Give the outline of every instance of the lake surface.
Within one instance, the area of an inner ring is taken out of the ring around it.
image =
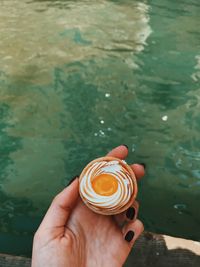
[[[0,252],[31,256],[32,237],[53,197],[61,190],[73,176],[80,173],[85,164],[94,158],[104,155],[110,149],[120,144],[126,144],[130,147],[129,162],[145,162],[147,166],[147,174],[139,186],[140,217],[144,222],[146,230],[200,240],[200,133],[200,5],[199,0],[190,0],[172,1],[168,0],[140,1],[127,0],[123,1],[94,1],[0,0]]]

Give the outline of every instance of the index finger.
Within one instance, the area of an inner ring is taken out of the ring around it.
[[[107,156],[114,157],[121,159],[125,159],[128,155],[128,147],[125,145],[121,145],[117,147],[110,151],[107,155]]]
[[[128,155],[128,147],[125,145],[121,145],[117,147],[110,151],[107,155],[108,156],[114,157],[124,160]],[[143,165],[139,164],[134,164],[130,165],[130,166],[135,174],[135,175],[137,179],[138,180],[139,180],[143,177],[145,173],[145,169]]]

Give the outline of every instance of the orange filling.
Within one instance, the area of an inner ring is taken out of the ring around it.
[[[92,180],[92,186],[95,192],[100,195],[107,196],[113,195],[117,190],[118,188],[118,184],[117,180],[114,176],[107,174],[102,174],[96,177]]]

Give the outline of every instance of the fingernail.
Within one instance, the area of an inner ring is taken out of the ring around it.
[[[129,151],[129,147],[125,144],[122,144],[122,146],[125,146]]]
[[[144,163],[138,163],[144,167],[145,170],[146,168],[146,164]]]
[[[131,207],[127,210],[126,215],[126,217],[131,220],[133,220],[133,219],[135,215],[135,209],[132,207]]]
[[[71,179],[67,185],[68,186],[77,178],[79,178],[79,175],[74,176],[72,179]]]
[[[125,239],[128,243],[129,242],[133,239],[134,235],[134,232],[132,231],[128,231],[125,237]]]

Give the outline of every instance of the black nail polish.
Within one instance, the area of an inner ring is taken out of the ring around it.
[[[79,175],[74,176],[72,179],[71,179],[67,185],[68,186],[77,178],[79,178]]]
[[[145,170],[146,168],[146,164],[144,163],[138,163],[144,167]]]
[[[125,146],[129,151],[129,147],[125,144],[122,144],[122,146]]]
[[[125,237],[125,239],[128,243],[129,242],[133,239],[134,235],[134,232],[132,231],[128,231]]]
[[[131,220],[133,220],[133,219],[135,215],[135,209],[132,207],[131,207],[127,210],[126,215],[126,217]]]

